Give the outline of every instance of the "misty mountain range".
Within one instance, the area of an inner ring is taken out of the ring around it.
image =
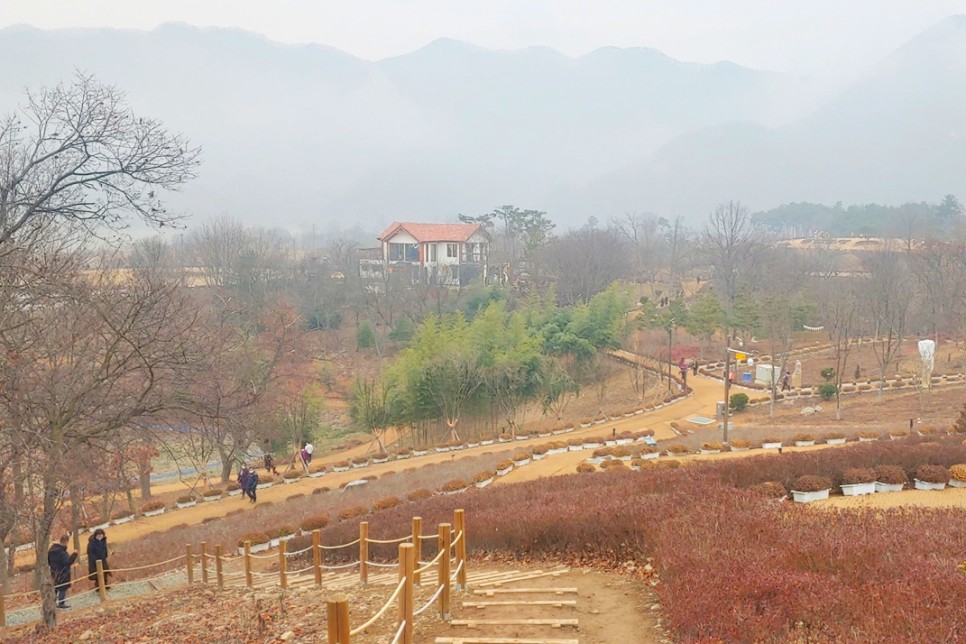
[[[457,213],[480,214],[503,204],[544,210],[562,226],[644,210],[699,221],[718,203],[736,198],[759,210],[790,201],[869,202],[935,201],[948,193],[966,195],[966,15],[947,19],[907,43],[849,87],[828,97],[820,81],[722,63],[707,65],[677,61],[654,50],[605,48],[574,59],[546,47],[497,52],[443,39],[409,54],[370,63],[330,47],[282,45],[248,32],[167,24],[149,32],[102,29],[44,31],[21,25],[0,30],[0,111],[6,113],[23,100],[23,89],[68,80],[77,69],[124,88],[137,112],[159,118],[205,149],[201,176],[169,203],[198,217],[229,215],[249,224],[297,229],[359,226],[378,230],[393,220],[452,221]]]

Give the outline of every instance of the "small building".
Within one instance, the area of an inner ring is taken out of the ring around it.
[[[413,283],[449,286],[464,286],[474,282],[485,283],[487,278],[487,261],[491,237],[481,224],[462,223],[454,224],[439,224],[395,222],[377,237],[382,244],[382,260],[387,274],[401,273]]]

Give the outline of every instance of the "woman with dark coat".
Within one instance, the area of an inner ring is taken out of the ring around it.
[[[109,577],[108,548],[105,531],[99,527],[89,538],[87,551],[89,578],[97,588],[98,584],[96,561],[101,561],[104,572],[105,586],[105,591],[110,589]]]

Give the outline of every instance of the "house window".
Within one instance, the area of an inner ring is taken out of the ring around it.
[[[389,243],[389,261],[405,261],[414,262],[418,261],[418,249],[416,244]]]
[[[446,254],[447,258],[458,258],[458,249],[459,245],[456,243],[446,243]]]
[[[438,248],[436,244],[428,244],[428,261],[433,263],[437,262]]]

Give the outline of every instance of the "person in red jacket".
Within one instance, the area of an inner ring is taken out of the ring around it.
[[[68,555],[67,548],[70,539],[67,534],[60,537],[59,542],[52,545],[49,550],[47,556],[57,598],[57,608],[64,609],[70,608],[66,601],[67,592],[71,585],[71,567],[79,555],[75,552]]]

